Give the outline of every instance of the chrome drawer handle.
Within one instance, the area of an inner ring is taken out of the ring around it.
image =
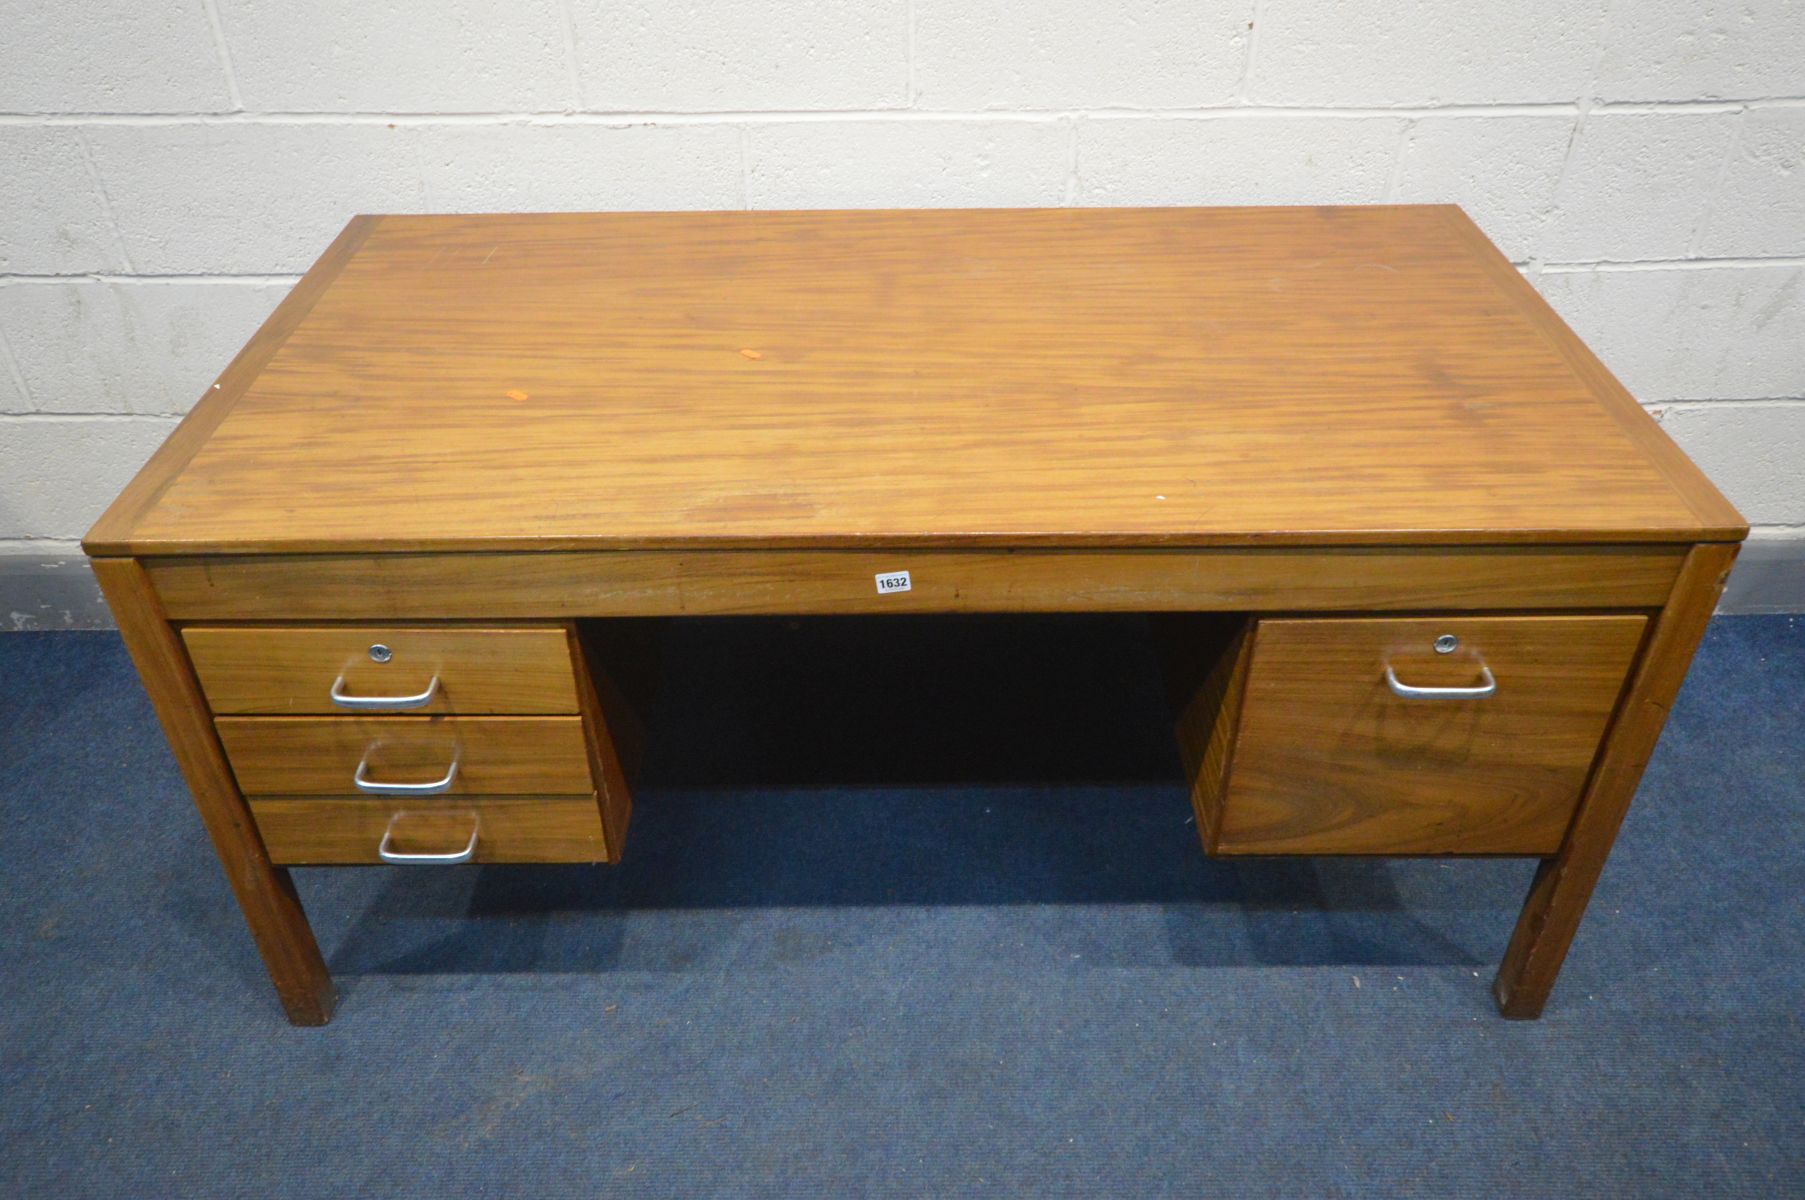
[[[394,822],[393,818],[378,847],[379,858],[386,863],[405,865],[453,865],[469,862],[473,857],[478,839],[480,821],[474,824],[468,843],[462,850],[446,853],[404,853],[390,849]]]
[[[1392,693],[1401,698],[1410,699],[1479,699],[1491,696],[1496,690],[1496,681],[1488,667],[1481,663],[1480,670],[1483,683],[1472,687],[1420,687],[1404,684],[1397,677],[1391,666],[1387,664],[1385,668],[1385,680]]]
[[[342,690],[345,681],[342,674],[336,679],[329,691],[329,696],[333,703],[339,707],[349,709],[407,709],[423,707],[431,702],[439,685],[439,677],[435,674],[424,691],[414,695],[404,696],[354,696],[345,694]]]
[[[368,750],[355,770],[353,781],[358,791],[372,795],[399,796],[413,796],[441,794],[449,790],[457,777],[459,766],[459,756],[455,753],[446,774],[440,780],[418,783],[398,783],[374,781],[366,778]]]

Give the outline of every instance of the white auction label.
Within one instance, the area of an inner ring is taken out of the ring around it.
[[[907,570],[898,572],[880,573],[875,576],[876,589],[879,594],[885,594],[907,592],[911,590],[911,577]]]

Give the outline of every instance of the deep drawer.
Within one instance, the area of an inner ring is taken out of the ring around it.
[[[448,795],[585,794],[595,791],[581,719],[577,717],[222,717],[215,723],[241,790],[248,796],[295,795],[398,795],[407,798]]]
[[[310,714],[376,712],[492,714],[573,714],[579,711],[568,632],[562,627],[473,628],[456,626],[232,627],[195,625],[181,634],[214,714]]]
[[[1220,854],[1551,854],[1559,847],[1647,623],[1639,615],[1259,620],[1239,645],[1212,736],[1218,747],[1195,760],[1193,795],[1208,849]]]
[[[272,861],[282,865],[375,863],[382,862],[441,865],[459,862],[610,862],[597,801],[591,796],[473,797],[415,801],[368,797],[348,798],[280,797],[251,799],[251,808]]]

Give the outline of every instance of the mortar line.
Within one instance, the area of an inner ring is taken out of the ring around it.
[[[1584,271],[1633,271],[1779,268],[1795,268],[1805,266],[1805,255],[1763,257],[1711,257],[1629,260],[1565,260],[1542,263],[1542,270],[1555,273],[1570,273]]]
[[[1630,114],[1677,112],[1735,112],[1746,108],[1805,107],[1805,96],[1657,102],[1562,101],[1336,106],[1230,102],[1224,104],[1177,108],[1139,108],[1120,106],[970,110],[901,107],[783,110],[580,110],[478,110],[441,112],[354,110],[340,112],[292,110],[121,112],[0,112],[0,125],[90,125],[443,123],[498,124],[533,122],[610,123],[686,123],[761,122],[860,119],[1043,120],[1082,115],[1158,120],[1223,118],[1231,116],[1368,118],[1372,117],[1541,115],[1585,111]]]
[[[230,101],[234,109],[242,112],[244,108],[242,96],[223,31],[223,26],[217,10],[217,0],[202,0],[208,20]]]
[[[30,412],[16,413],[0,413],[0,423],[13,422],[94,422],[111,423],[152,421],[161,422],[179,422],[184,413],[156,413],[56,411],[34,409]]]
[[[1684,410],[1689,412],[1725,408],[1805,408],[1805,397],[1774,396],[1747,398],[1690,398],[1646,402],[1652,405],[1658,405],[1666,411]]]
[[[585,105],[578,59],[578,38],[571,0],[560,0],[560,7],[563,20],[563,30],[565,54],[572,112],[584,110]]]
[[[916,23],[917,19],[916,0],[907,0],[905,11],[906,28],[905,35],[905,86],[904,109],[915,109],[917,94],[916,61]]]
[[[1741,147],[1745,129],[1749,121],[1749,109],[1745,106],[1740,112],[1731,133],[1728,148],[1715,179],[1698,216],[1696,224],[1688,243],[1688,257],[1697,257],[1716,211],[1722,193]]]
[[[78,556],[82,556],[80,539],[25,534],[0,538],[0,553],[10,553],[18,549],[23,549],[35,551],[50,548],[69,550]]]
[[[1413,118],[1406,121],[1400,131],[1384,193],[1385,203],[1395,203],[1407,152],[1419,121]]]
[[[1243,54],[1240,72],[1236,82],[1233,94],[1237,105],[1247,106],[1247,92],[1252,76],[1255,48],[1263,22],[1263,0],[1253,0],[1248,16],[1247,39]]]
[[[0,286],[11,284],[29,285],[86,282],[113,284],[224,284],[291,286],[301,278],[300,274],[264,274],[223,272],[181,273],[78,272],[63,274],[41,273],[0,273]]]
[[[749,146],[751,126],[742,124],[736,130],[736,138],[739,166],[740,202],[742,210],[750,211],[750,155]]]
[[[85,131],[77,130],[77,142],[80,148],[84,164],[100,201],[103,213],[112,232],[120,260],[128,272],[136,269],[102,173],[99,169],[90,143]]]
[[[22,402],[28,407],[28,411],[36,411],[37,402],[31,390],[27,386],[20,366],[3,329],[0,329],[0,360],[4,361],[9,376],[13,381]]]
[[[1067,122],[1067,156],[1065,184],[1062,199],[1062,205],[1069,208],[1075,206],[1078,190],[1078,150],[1079,124],[1082,118],[1074,117]]]

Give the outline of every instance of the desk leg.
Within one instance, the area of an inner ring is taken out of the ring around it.
[[[1690,551],[1629,684],[1561,850],[1540,864],[1492,988],[1500,1012],[1507,1018],[1534,1019],[1541,1014],[1616,835],[1724,585],[1737,550],[1736,544],[1697,544]]]
[[[323,1025],[330,1019],[335,998],[330,978],[287,871],[271,863],[215,733],[211,715],[180,638],[168,620],[142,566],[134,558],[93,559],[92,566],[182,772],[290,1022],[300,1025]]]

